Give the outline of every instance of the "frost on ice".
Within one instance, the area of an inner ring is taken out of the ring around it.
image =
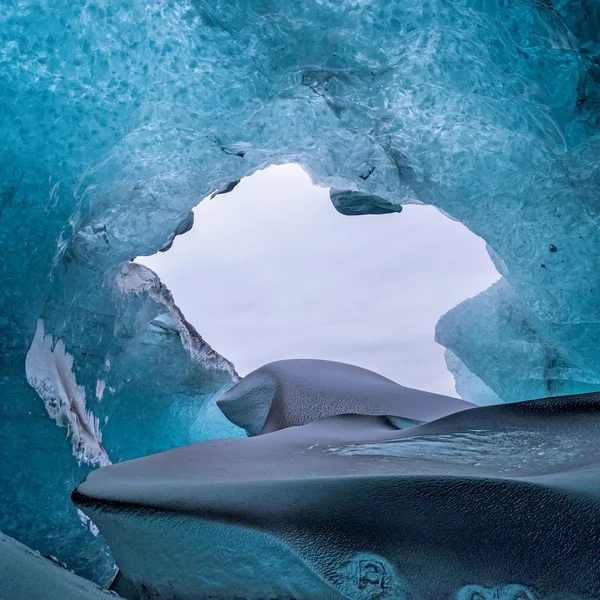
[[[49,416],[60,427],[66,428],[72,445],[73,453],[78,462],[101,466],[109,465],[110,461],[102,442],[102,437],[98,418],[86,409],[85,390],[83,386],[78,385],[72,369],[74,357],[66,351],[63,340],[55,340],[51,334],[45,334],[44,322],[41,318],[38,322],[36,332],[26,359],[26,373],[28,382],[36,391],[43,401]]]

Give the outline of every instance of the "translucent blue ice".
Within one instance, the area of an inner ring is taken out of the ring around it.
[[[100,287],[86,298],[89,306],[97,306],[98,312],[90,315],[94,323],[76,323],[77,330],[69,329],[73,323],[54,329],[49,321],[41,318],[37,322],[35,335],[25,358],[23,377],[33,389],[27,390],[24,383],[10,410],[15,416],[4,425],[7,438],[15,440],[19,460],[4,460],[1,474],[4,530],[46,554],[54,554],[81,573],[107,584],[114,574],[113,562],[92,524],[82,518],[67,500],[73,485],[93,468],[214,437],[235,437],[245,434],[228,421],[216,406],[215,399],[238,379],[233,366],[209,347],[180,313],[168,291],[153,272],[141,265],[127,262],[115,275],[116,289]],[[103,339],[97,333],[110,325],[113,336]],[[63,311],[65,316],[76,317],[77,308]],[[11,445],[4,452],[13,453],[16,447]]]
[[[236,381],[234,370],[187,325],[156,278],[129,265],[131,258],[164,249],[185,227],[190,210],[204,197],[273,162],[299,162],[318,184],[345,191],[346,212],[382,212],[409,202],[432,204],[485,239],[504,281],[446,316],[437,330],[468,399],[479,400],[475,387],[504,401],[583,390],[600,386],[599,215],[600,10],[592,1],[426,0],[422,1],[262,0],[4,0],[0,6],[0,386],[3,452],[1,473],[0,528],[47,553],[58,545],[69,565],[100,580],[109,567],[90,546],[101,543],[80,527],[76,513],[65,503],[66,493],[93,465],[129,458],[224,432],[219,423],[202,424],[215,396]],[[194,260],[211,260],[211,248]]]

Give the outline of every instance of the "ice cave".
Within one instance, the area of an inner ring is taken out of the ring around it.
[[[2,454],[0,473],[0,600],[88,600],[121,596],[129,600],[323,600],[592,600],[600,598],[600,266],[600,2],[593,0],[3,0],[0,7],[0,379]],[[376,213],[384,220],[410,203],[432,206],[483,239],[501,278],[487,290],[459,304],[439,320],[435,333],[462,400],[415,389],[354,365],[308,358],[270,362],[240,379],[234,364],[188,322],[159,276],[133,259],[168,249],[193,226],[193,209],[203,198],[230,193],[241,179],[273,164],[299,164],[347,219]]]

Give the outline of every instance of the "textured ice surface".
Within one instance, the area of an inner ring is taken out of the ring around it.
[[[49,416],[61,427],[65,427],[71,440],[74,455],[79,464],[85,463],[93,465],[106,466],[110,461],[101,442],[102,438],[98,418],[86,410],[85,399],[85,389],[78,384],[72,371],[73,357],[65,352],[64,344],[61,340],[55,341],[51,335],[45,335],[44,322],[40,318],[33,342],[26,358],[26,371],[28,382],[37,392],[44,403]],[[96,397],[101,400],[103,386],[98,379],[96,387]]]
[[[2,356],[12,367],[0,385],[8,392],[2,396],[5,417],[2,422],[3,436],[12,443],[3,445],[4,455],[0,469],[0,520],[4,531],[46,554],[52,554],[82,574],[106,584],[114,574],[113,563],[101,537],[94,536],[94,525],[82,521],[68,501],[71,489],[92,467],[135,457],[213,437],[243,435],[243,431],[230,424],[214,404],[217,397],[238,379],[232,366],[210,348],[180,314],[170,294],[151,270],[130,262],[111,275],[115,288],[101,286],[81,302],[97,306],[97,312],[63,307],[63,323],[59,326],[51,319],[40,319],[27,355]],[[38,395],[26,384],[25,377]]]
[[[357,414],[394,417],[393,422],[399,427],[410,426],[435,419],[474,406],[467,402],[454,398],[404,387],[374,372],[352,365],[332,361],[309,359],[291,359],[272,362],[263,366],[249,374],[218,399],[217,404],[230,421],[245,429],[248,435],[257,435],[289,427],[303,425],[324,417],[345,414]]]
[[[514,401],[560,394],[568,380],[567,390],[580,393],[597,390],[600,385],[589,367],[591,363],[569,362],[561,352],[559,345],[542,335],[539,320],[532,315],[530,308],[515,292],[505,279],[501,279],[487,290],[473,298],[466,300],[441,318],[436,329],[436,341],[447,347],[446,362],[455,377],[458,392],[465,398],[470,398],[478,404],[488,404],[495,400]]]
[[[92,583],[74,574],[50,557],[44,557],[11,538],[0,533],[0,597],[5,600],[115,600],[116,596],[98,587]]]
[[[235,597],[238,583],[246,578],[253,562],[262,574],[242,598],[275,598],[275,590],[288,589],[286,597],[308,598],[309,572],[345,597],[362,600],[381,598],[412,600],[443,598],[459,600],[501,599],[593,599],[600,594],[600,560],[596,551],[600,530],[600,394],[477,408],[456,413],[412,429],[396,430],[383,418],[353,415],[338,416],[250,438],[201,443],[94,471],[76,490],[72,498],[94,519],[107,539],[125,576],[141,589],[142,584],[168,598]],[[229,547],[239,547],[240,569],[227,559],[221,569],[209,557],[222,530]],[[307,572],[289,570],[262,578],[263,566],[284,553],[288,565],[296,555],[306,566]],[[220,592],[211,587],[211,577],[225,585]],[[251,538],[270,540],[260,547],[247,542]]]
[[[71,374],[55,398],[78,407],[76,389],[85,389],[85,411],[98,420],[103,446],[113,462],[190,441],[203,430],[187,427],[196,411],[236,380],[230,365],[209,349],[181,319],[161,285],[119,287],[117,281],[147,277],[121,270],[130,259],[165,248],[184,229],[191,208],[206,196],[269,164],[293,161],[302,164],[320,185],[365,195],[351,211],[414,202],[433,204],[486,240],[505,281],[445,318],[437,334],[472,375],[504,400],[595,388],[600,382],[599,222],[599,11],[596,2],[570,0],[502,2],[494,0],[426,1],[243,0],[7,0],[0,4],[0,307],[0,386],[3,450],[1,473],[0,528],[46,552],[64,542],[62,559],[88,572],[76,531],[77,517],[64,504],[65,489],[87,472],[71,453],[76,427],[58,428],[27,381],[23,366],[40,318],[57,349],[52,360],[72,361]],[[50,381],[55,366],[32,381]],[[94,394],[99,380],[106,382],[101,400]]]
[[[337,593],[305,564],[285,543],[255,528],[202,519],[190,515],[173,514],[159,520],[152,518],[145,520],[130,519],[127,514],[112,513],[111,530],[115,535],[113,546],[121,570],[114,589],[126,598],[134,600],[152,598],[168,600],[209,599],[214,600],[255,598],[330,600],[341,600],[345,597]],[[148,541],[144,549],[135,539]],[[131,579],[126,578],[125,573],[130,574]]]

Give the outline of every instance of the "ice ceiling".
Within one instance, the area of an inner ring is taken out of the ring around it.
[[[213,400],[238,379],[231,364],[209,347],[181,315],[170,294],[151,272],[129,262],[134,256],[155,253],[189,225],[188,213],[203,197],[271,163],[296,162],[308,169],[316,183],[335,189],[334,202],[340,213],[396,212],[405,203],[432,204],[485,239],[503,280],[442,317],[436,333],[465,398],[495,393],[503,402],[600,388],[599,204],[600,98],[600,11],[593,1],[465,0],[461,1],[297,0],[276,1],[6,0],[0,5],[0,249],[0,391],[5,458],[0,471],[0,529],[45,553],[56,552],[81,573],[106,582],[112,562],[99,551],[102,542],[83,529],[66,497],[92,466],[143,455],[220,434],[242,435],[218,415]]]

